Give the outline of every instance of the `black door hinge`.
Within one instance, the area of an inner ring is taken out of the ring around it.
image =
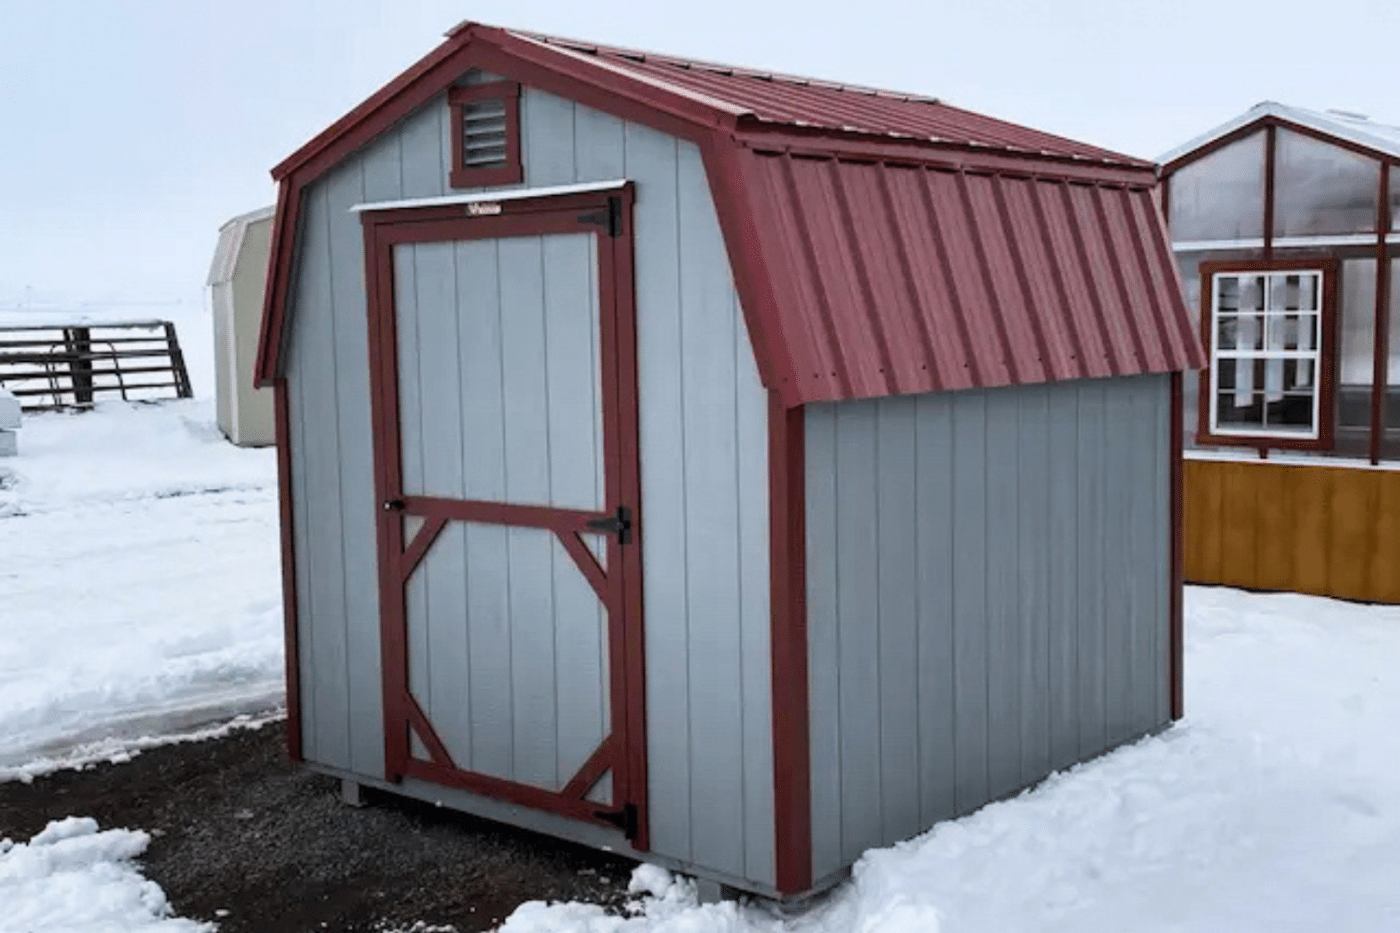
[[[637,838],[639,827],[638,810],[634,804],[628,803],[623,806],[621,810],[613,811],[595,811],[594,815],[599,819],[614,825],[622,830],[626,839],[633,840]]]
[[[629,509],[625,506],[618,506],[613,515],[603,518],[591,520],[585,523],[590,530],[610,534],[617,534],[619,544],[625,545],[631,543],[631,530],[632,524]]]
[[[607,231],[609,237],[619,237],[622,233],[622,200],[619,196],[608,197],[607,207],[602,210],[579,216],[577,221],[602,227]]]

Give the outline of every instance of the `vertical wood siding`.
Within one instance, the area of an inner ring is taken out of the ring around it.
[[[520,100],[526,187],[627,178],[636,183],[636,290],[638,318],[651,843],[658,854],[766,885],[773,882],[772,773],[768,634],[767,403],[733,285],[699,153],[688,143],[528,88]],[[290,385],[306,758],[369,776],[382,776],[375,542],[362,238],[358,218],[345,210],[354,202],[445,194],[450,141],[446,105],[438,99],[309,188],[295,278],[287,374]],[[510,662],[472,653],[472,667],[446,695],[470,704],[473,718],[514,696]],[[499,553],[488,529],[468,528],[462,547]]]
[[[1169,721],[1169,384],[1167,376],[1144,376],[815,405],[807,407],[807,503],[814,878],[825,878],[847,866],[866,848],[905,839]]]
[[[596,239],[573,234],[453,243],[404,244],[394,248],[399,381],[405,493],[605,511]],[[410,687],[458,766],[558,791],[575,774],[607,734],[606,612],[552,531],[452,522],[441,534],[410,581],[407,617],[410,646]],[[473,697],[471,673],[482,671],[493,693]]]
[[[1185,461],[1183,480],[1185,575],[1188,582],[1291,591],[1365,601],[1400,603],[1400,471],[1251,461],[1193,459]]]

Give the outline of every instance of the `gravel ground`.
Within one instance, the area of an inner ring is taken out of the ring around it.
[[[73,815],[94,817],[102,828],[144,828],[154,836],[142,863],[145,876],[160,884],[179,915],[218,922],[220,933],[295,933],[408,929],[416,922],[451,926],[462,933],[492,929],[524,901],[582,899],[619,907],[634,863],[589,849],[387,794],[367,793],[369,806],[359,810],[339,802],[338,782],[288,763],[283,748],[283,730],[276,725],[219,739],[149,750],[129,762],[54,774],[29,783],[0,783],[0,836],[26,840],[51,820]]]

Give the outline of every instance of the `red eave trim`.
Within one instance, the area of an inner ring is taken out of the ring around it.
[[[271,386],[279,374],[281,350],[285,331],[285,310],[299,210],[300,190],[294,188],[290,179],[283,179],[279,184],[271,237],[263,307],[253,381],[256,387]]]
[[[401,99],[421,81],[430,77],[466,45],[467,38],[445,41],[293,153],[272,169],[273,178],[279,181],[316,160],[329,150],[343,148],[343,140],[367,124],[380,128],[411,111],[416,104],[404,107]],[[385,110],[395,115],[386,121]]]
[[[274,168],[273,178],[280,180],[296,173],[304,185],[443,90],[470,67],[500,68],[507,77],[577,98],[575,82],[607,91],[650,110],[690,124],[692,134],[696,128],[732,124],[734,117],[686,95],[673,93],[637,77],[633,77],[541,43],[525,40],[499,28],[473,25],[455,34]]]
[[[272,170],[280,184],[257,361],[256,384],[267,385],[280,373],[280,351],[285,329],[286,297],[294,252],[298,210],[303,189],[341,161],[450,86],[455,79],[475,66],[679,137],[702,143],[716,128],[733,128],[735,116],[691,98],[541,44],[516,37],[501,29],[473,25],[458,32]]]
[[[747,194],[741,163],[741,148],[732,135],[715,132],[700,147],[732,273],[749,334],[758,370],[768,388],[777,393],[787,408],[801,403],[799,387],[784,337],[773,277],[763,254],[755,220],[751,193]]]

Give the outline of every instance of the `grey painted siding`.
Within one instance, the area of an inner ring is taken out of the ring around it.
[[[406,493],[603,511],[602,411],[595,238],[575,234],[459,243],[404,244],[395,248],[401,424]],[[452,522],[442,533],[409,584],[410,686],[457,763],[472,770],[556,790],[564,786],[607,735],[606,613],[553,532]]]
[[[809,619],[814,877],[822,880],[850,864],[864,849],[906,838],[1163,724],[1169,718],[1167,669],[1169,541],[1169,377],[1144,376],[808,406],[806,419]]]
[[[698,151],[693,145],[528,88],[521,101],[525,186],[629,178],[637,185],[635,212],[647,659],[651,841],[656,854],[762,884],[773,883],[773,835],[769,654],[766,400],[738,303]],[[305,747],[308,760],[372,777],[383,776],[373,495],[362,243],[358,218],[345,211],[353,202],[446,194],[447,110],[441,99],[426,106],[308,189],[291,310],[294,324],[285,370],[290,383]],[[499,666],[483,663],[464,674],[473,710],[507,694]]]

